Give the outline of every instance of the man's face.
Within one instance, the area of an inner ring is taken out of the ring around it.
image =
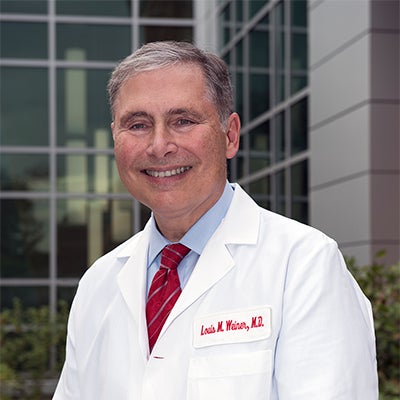
[[[157,222],[163,224],[167,221],[185,221],[188,229],[194,223],[217,201],[223,190],[226,178],[226,159],[234,157],[238,148],[240,122],[237,114],[231,114],[227,126],[222,129],[215,106],[207,99],[204,79],[200,67],[189,63],[141,73],[129,79],[121,88],[116,102],[114,120],[112,126],[115,156],[121,180],[135,198],[153,210]]]

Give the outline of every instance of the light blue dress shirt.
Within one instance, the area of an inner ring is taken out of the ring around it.
[[[188,231],[179,242],[192,249],[181,262],[178,267],[178,272],[182,290],[187,282],[206,244],[213,234],[225,216],[232,199],[234,190],[231,185],[227,182],[223,193],[219,199],[212,208],[205,213]],[[161,251],[166,245],[171,244],[158,230],[153,215],[151,219],[150,236],[147,263],[147,294],[153,278],[159,268],[161,257]]]

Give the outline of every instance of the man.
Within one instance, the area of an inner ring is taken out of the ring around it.
[[[152,210],[152,216],[144,230],[98,260],[82,278],[71,311],[68,329],[66,360],[54,399],[114,400],[157,399],[369,400],[378,398],[374,335],[370,305],[348,272],[335,242],[316,230],[258,207],[241,188],[226,181],[226,160],[235,156],[239,145],[240,117],[232,111],[232,92],[226,65],[218,58],[187,43],[160,42],[147,44],[123,61],[113,72],[109,85],[115,155],[121,179],[132,195]]]

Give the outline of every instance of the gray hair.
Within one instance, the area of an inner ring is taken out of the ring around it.
[[[162,42],[154,42],[146,44],[120,62],[114,70],[108,84],[108,90],[111,112],[114,118],[115,108],[119,92],[123,84],[130,78],[140,73],[183,63],[198,65],[202,70],[204,75],[208,98],[215,106],[217,110],[221,124],[225,126],[229,117],[233,110],[233,100],[232,87],[227,66],[223,60],[214,54],[200,49],[190,43],[184,42],[164,41]]]

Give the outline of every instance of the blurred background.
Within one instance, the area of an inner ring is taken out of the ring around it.
[[[79,279],[94,260],[142,228],[149,216],[149,210],[131,198],[120,182],[114,162],[106,87],[110,74],[116,63],[144,43],[157,40],[183,40],[193,42],[222,56],[229,66],[235,90],[236,108],[242,119],[241,144],[238,156],[229,162],[230,181],[239,181],[260,205],[320,229],[335,239],[364,290],[373,301],[377,328],[382,396],[386,399],[399,398],[399,351],[400,167],[400,77],[399,0],[180,0],[176,1],[128,0],[0,0],[0,216],[1,220],[0,293],[0,398],[43,398],[53,390],[64,357],[65,321]]]

